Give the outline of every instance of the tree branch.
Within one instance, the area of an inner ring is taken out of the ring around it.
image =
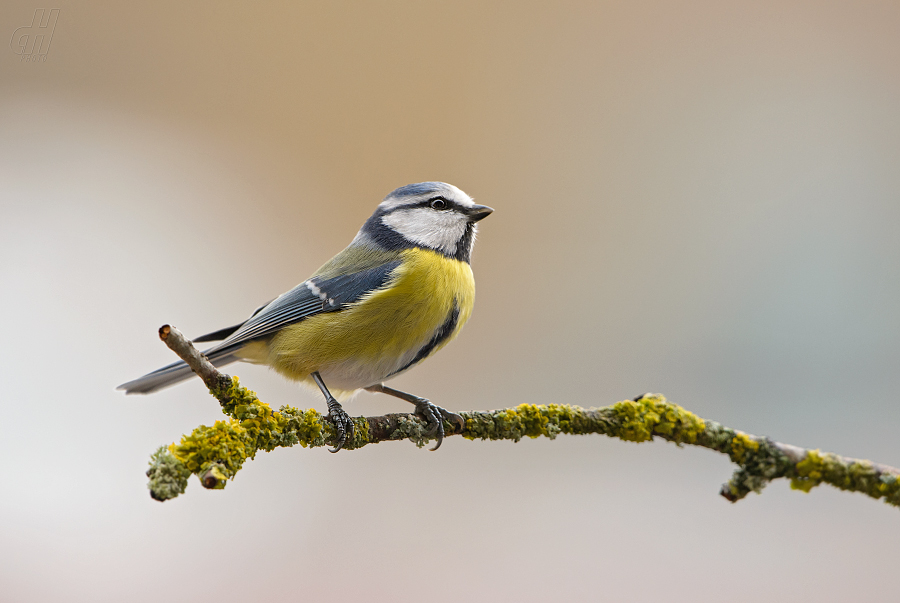
[[[759,493],[772,479],[790,478],[792,488],[807,492],[823,482],[843,490],[859,492],[900,507],[900,470],[873,462],[802,448],[741,432],[701,418],[672,403],[659,394],[645,394],[635,399],[619,402],[611,406],[587,409],[570,405],[521,405],[513,409],[461,412],[465,425],[444,424],[446,436],[461,435],[468,439],[513,440],[543,436],[553,439],[560,434],[601,434],[633,442],[644,442],[659,438],[681,445],[701,446],[727,455],[738,467],[729,482],[723,485],[719,494],[734,503],[753,491]],[[257,398],[256,394],[240,385],[238,379],[219,372],[176,328],[165,325],[159,330],[160,338],[200,376],[229,418],[209,426],[201,426],[175,444],[159,448],[151,458],[148,483],[152,498],[162,501],[183,494],[190,474],[197,474],[205,488],[220,489],[235,476],[247,459],[252,459],[259,450],[269,451],[281,446],[319,447],[336,445],[333,423],[314,409],[302,410],[284,405],[276,412]],[[410,439],[421,448],[430,440],[425,421],[413,413],[394,413],[382,416],[356,418],[353,439],[345,444],[344,450],[354,450],[377,442]]]

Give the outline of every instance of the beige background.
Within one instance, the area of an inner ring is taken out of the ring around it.
[[[143,472],[154,448],[222,415],[197,381],[145,398],[124,398],[113,386],[173,360],[154,332],[167,321],[193,336],[237,322],[261,303],[296,284],[347,243],[381,198],[396,186],[432,178],[452,182],[497,210],[483,225],[473,261],[479,293],[473,318],[457,342],[394,384],[458,410],[553,402],[602,405],[656,390],[704,417],[789,442],[900,465],[900,306],[900,4],[893,2],[628,2],[574,3],[143,3],[64,2],[46,62],[22,63],[10,47],[0,48],[0,376],[0,598],[4,601],[280,601],[341,599],[459,601],[594,599],[646,601],[895,601],[900,510],[824,487],[804,496],[780,482],[734,506],[716,495],[733,468],[719,454],[660,443],[637,445],[590,436],[496,444],[449,439],[437,454],[396,443],[336,455],[297,448],[259,455],[223,492],[206,492],[193,479],[185,496],[161,505],[148,497]],[[321,400],[262,368],[239,366],[233,370],[268,402],[325,408]],[[3,42],[42,5],[15,0],[0,7]],[[394,399],[365,394],[348,407],[356,415],[403,410]]]

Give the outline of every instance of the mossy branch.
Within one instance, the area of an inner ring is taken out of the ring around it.
[[[900,469],[776,442],[767,438],[747,434],[701,418],[672,403],[659,394],[648,394],[602,408],[585,408],[569,405],[522,405],[510,409],[462,412],[465,426],[445,423],[445,436],[460,435],[468,439],[513,440],[543,436],[553,439],[560,434],[601,434],[633,442],[644,442],[659,438],[681,445],[701,446],[727,455],[738,467],[730,481],[722,486],[720,494],[733,503],[752,492],[760,492],[772,479],[790,478],[792,488],[807,492],[823,482],[843,490],[859,492],[900,507]],[[160,329],[160,338],[198,373],[229,418],[209,426],[201,426],[175,444],[159,448],[152,456],[148,474],[151,497],[163,501],[183,494],[190,474],[197,474],[205,488],[220,489],[259,451],[291,446],[318,447],[335,445],[335,431],[330,420],[316,411],[283,406],[276,412],[257,398],[256,394],[240,385],[238,379],[219,372],[178,330],[166,325]],[[344,450],[353,450],[377,442],[410,439],[421,447],[430,440],[425,421],[413,413],[400,413],[356,418],[353,438],[344,445]]]

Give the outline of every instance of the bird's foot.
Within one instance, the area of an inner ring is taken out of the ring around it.
[[[352,419],[346,412],[335,398],[330,397],[326,400],[329,411],[328,417],[332,422],[337,434],[337,445],[333,449],[329,447],[329,452],[334,453],[338,452],[344,445],[348,437],[352,439],[354,432],[354,424]]]
[[[462,417],[432,403],[428,399],[418,398],[413,402],[416,408],[415,412],[421,416],[429,426],[426,434],[430,436],[436,436],[436,445],[429,450],[434,451],[441,446],[445,433],[443,422],[445,419],[449,422],[458,426],[464,426],[464,421]]]

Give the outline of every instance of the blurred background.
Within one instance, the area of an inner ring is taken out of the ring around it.
[[[526,402],[607,405],[651,390],[725,425],[790,443],[900,465],[900,370],[900,6],[895,2],[483,2],[123,3],[62,1],[52,6],[13,0],[0,5],[0,33],[8,40],[42,8],[60,8],[49,48],[25,61],[13,41],[0,54],[0,383],[0,597],[3,601],[390,600],[472,601],[574,599],[699,601],[894,600],[900,511],[882,503],[822,486],[805,496],[781,481],[733,506],[716,494],[733,469],[726,458],[705,450],[579,436],[508,443],[448,439],[437,454],[398,442],[338,454],[298,448],[259,454],[224,491],[205,491],[193,478],[185,495],[163,504],[150,500],[144,474],[151,451],[223,416],[197,380],[148,397],[125,397],[113,387],[174,360],[155,332],[169,322],[193,337],[242,320],[259,305],[300,282],[346,244],[386,193],[411,181],[447,180],[497,210],[482,226],[472,262],[479,290],[474,315],[457,342],[392,384],[455,410],[503,408]],[[229,369],[268,403],[325,409],[321,399],[263,368],[235,365]],[[355,415],[408,410],[390,397],[361,394],[347,409]]]

